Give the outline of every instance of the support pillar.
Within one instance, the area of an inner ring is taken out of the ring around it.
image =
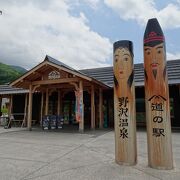
[[[28,130],[31,131],[32,129],[32,105],[33,97],[32,88],[32,84],[30,84],[29,89],[29,96],[28,111]]]
[[[27,102],[28,98],[28,94],[26,94],[25,97],[25,102],[24,111],[24,115],[23,122],[21,126],[22,127],[28,124],[26,124],[27,116],[27,109],[28,103],[27,105],[28,101]]]
[[[49,105],[49,92],[47,88],[46,90],[46,102],[45,111],[45,115],[48,115]]]
[[[43,113],[44,101],[44,92],[42,92],[41,97],[41,114],[40,119],[41,117],[40,121],[40,124],[42,124]]]
[[[62,97],[63,91],[61,89],[60,96],[60,113],[62,116],[63,112],[63,95]]]
[[[80,109],[81,114],[81,118],[79,124],[79,132],[84,132],[84,110],[83,95],[83,82],[81,81],[80,80],[79,85],[80,97],[81,95],[80,100],[80,107],[81,111]]]
[[[91,129],[93,129],[94,131],[95,127],[95,102],[94,98],[95,96],[94,85],[92,85],[91,88]]]
[[[11,117],[12,112],[13,100],[13,95],[10,95],[10,100],[8,112],[8,116]]]
[[[1,114],[2,102],[2,97],[0,95],[0,114]]]
[[[99,128],[103,128],[103,97],[102,90],[100,87],[99,92]]]

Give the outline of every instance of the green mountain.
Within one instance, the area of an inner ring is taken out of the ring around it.
[[[18,66],[11,65],[12,68],[23,74],[27,72],[27,70],[25,68]]]
[[[25,69],[17,66],[12,66],[1,63],[0,64],[0,85],[4,84],[9,83],[21,76],[25,71]]]

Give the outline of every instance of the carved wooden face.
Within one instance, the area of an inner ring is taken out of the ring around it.
[[[132,61],[132,57],[128,49],[124,48],[118,48],[115,50],[114,57],[114,76],[116,77],[117,81],[120,79],[128,79],[132,72],[133,65]]]
[[[144,47],[144,49],[145,55],[144,53],[145,61],[145,67],[146,71],[148,74],[149,77],[149,73],[152,73],[155,80],[156,80],[159,75],[164,71],[165,65],[165,53],[164,44],[162,43],[160,44],[159,44],[153,47],[147,46]]]

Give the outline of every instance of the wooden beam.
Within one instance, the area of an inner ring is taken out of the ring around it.
[[[42,76],[43,74],[35,71],[31,74],[39,75],[37,76]]]
[[[62,70],[66,72],[70,73],[76,76],[80,77],[89,81],[92,81],[92,78],[89,77],[78,72],[76,72],[73,70],[68,69],[64,67],[57,65],[54,64],[50,62],[47,63],[50,65],[56,67],[60,70]]]
[[[103,128],[103,95],[102,90],[103,89],[99,88],[99,128]]]
[[[37,70],[46,64],[48,63],[44,61],[43,62],[36,66],[32,69],[16,80],[11,83],[10,86],[14,86],[21,81],[25,79],[23,78],[25,78],[31,74],[33,72]]]
[[[54,84],[67,83],[74,82],[78,82],[79,80],[79,78],[63,78],[61,79],[48,80],[44,80],[34,81],[33,80],[32,85],[41,85]]]
[[[74,86],[76,91],[79,89],[78,84],[74,82],[69,83]]]
[[[79,89],[81,96],[82,110],[81,119],[79,123],[79,132],[84,132],[84,109],[83,96],[83,83],[81,80],[79,83]]]
[[[95,129],[95,96],[94,85],[92,85],[91,88],[91,129]]]
[[[30,84],[29,87],[29,96],[28,111],[28,130],[30,130],[31,132],[32,128],[31,125],[32,127],[32,103],[33,99],[32,88],[32,84]]]
[[[45,115],[48,115],[49,103],[49,98],[48,87],[46,90],[46,102],[45,111]]]
[[[35,85],[33,88],[32,93],[34,93],[39,86],[40,88],[40,85]]]

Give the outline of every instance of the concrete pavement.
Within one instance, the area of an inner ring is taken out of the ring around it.
[[[33,179],[37,180],[41,179],[46,180],[75,180],[117,180],[145,180],[180,180],[180,133],[172,133],[173,141],[174,162],[175,168],[172,170],[158,170],[147,167],[147,154],[146,133],[143,131],[138,131],[137,135],[138,145],[138,164],[135,166],[120,166],[114,162],[114,132],[109,130],[105,130],[87,131],[83,134],[76,132],[71,133],[59,130],[60,132],[35,130],[30,132],[24,129],[17,128],[6,130],[0,127],[0,179],[5,180],[18,180]]]

